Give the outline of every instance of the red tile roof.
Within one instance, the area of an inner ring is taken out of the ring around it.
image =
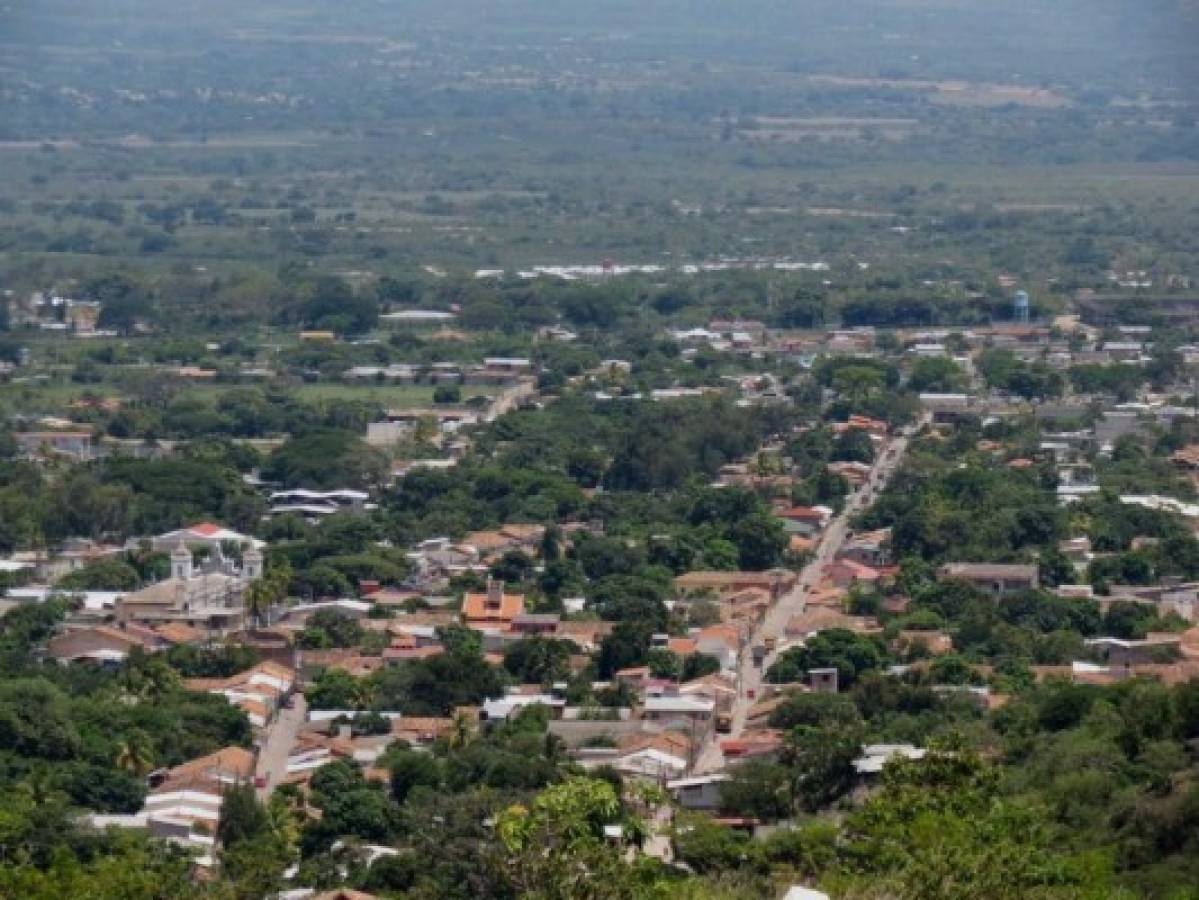
[[[672,652],[679,655],[686,656],[696,652],[697,646],[695,640],[687,638],[671,638],[668,643],[668,649]]]
[[[487,593],[469,593],[464,599],[462,607],[463,618],[468,624],[475,623],[486,624],[484,623],[508,624],[524,611],[524,596],[519,594],[504,594],[498,604],[489,604]]]

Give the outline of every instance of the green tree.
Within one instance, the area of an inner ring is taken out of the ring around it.
[[[130,733],[121,744],[115,760],[116,766],[123,771],[138,777],[144,776],[152,770],[154,764],[153,751],[148,736],[142,730],[137,730]]]
[[[1109,897],[1115,895],[1110,864],[1094,853],[1076,853],[1053,843],[1049,824],[1037,809],[1000,797],[998,775],[958,738],[932,743],[924,760],[893,760],[884,769],[881,789],[848,819],[844,835],[850,849],[851,868],[831,888],[847,894],[881,883],[900,896],[918,898],[996,898],[1032,897],[1055,898]]]
[[[272,597],[273,593],[269,585],[265,580],[260,578],[247,585],[243,593],[243,602],[245,606],[246,613],[254,624],[261,626],[268,611],[272,604]]]
[[[913,366],[908,381],[908,386],[911,390],[922,393],[953,393],[961,390],[966,382],[965,372],[952,360],[946,357],[919,358]]]
[[[272,453],[263,470],[263,477],[289,486],[317,489],[366,489],[380,482],[385,468],[385,460],[378,450],[368,446],[358,434],[342,429],[320,428],[296,435]]]
[[[786,534],[781,522],[775,517],[763,515],[756,515],[737,522],[730,531],[730,538],[738,549],[740,567],[745,570],[758,571],[773,568],[779,564],[788,542]]]
[[[333,647],[341,648],[357,646],[363,639],[363,629],[356,619],[336,609],[319,609],[309,617],[299,639],[301,645],[310,648]]]
[[[439,404],[448,405],[460,403],[462,398],[460,386],[454,385],[440,385],[434,391],[433,398],[434,404]]]
[[[443,783],[444,777],[442,766],[439,760],[427,753],[410,751],[391,754],[389,763],[391,792],[394,799],[402,804],[414,788],[421,787],[436,789]]]
[[[527,806],[510,807],[501,813],[496,824],[496,832],[503,850],[508,879],[515,893],[531,900],[567,900],[629,896],[629,873],[621,857],[621,851],[605,839],[604,827],[611,824],[622,824],[628,837],[635,838],[644,832],[640,823],[624,815],[618,797],[610,784],[595,779],[572,777],[543,791]]]
[[[229,786],[222,795],[221,813],[216,832],[216,837],[226,849],[231,848],[242,842],[251,841],[269,832],[270,820],[266,810],[257,798],[252,785],[240,783]]]
[[[65,592],[74,591],[131,591],[140,586],[141,579],[137,570],[122,558],[111,558],[92,564],[64,576],[55,584],[56,588]]]
[[[600,678],[610,678],[615,672],[628,667],[644,664],[648,655],[654,629],[652,624],[639,619],[617,622],[611,633],[602,638],[598,663]]]
[[[646,662],[653,677],[675,680],[679,679],[682,669],[682,661],[679,656],[668,649],[661,647],[654,647],[646,654]]]
[[[832,376],[832,386],[840,394],[854,403],[861,404],[884,387],[884,376],[874,367],[850,365],[837,369]]]
[[[771,713],[769,720],[771,727],[788,731],[799,726],[822,728],[853,728],[861,725],[861,716],[853,700],[848,695],[798,692],[788,694],[783,702]]]
[[[226,844],[221,854],[221,871],[232,884],[235,897],[239,900],[249,900],[276,895],[285,886],[284,873],[288,858],[286,847],[268,830],[251,838],[239,840],[232,844]]]
[[[362,707],[367,690],[355,678],[343,669],[331,668],[324,670],[306,690],[306,697],[310,706],[315,709],[356,709]]]
[[[570,678],[570,662],[573,646],[570,642],[535,636],[509,645],[504,654],[504,668],[523,683],[536,683],[545,685]]]
[[[791,772],[791,789],[797,803],[810,812],[818,810],[843,796],[852,788],[856,774],[853,765],[854,760],[859,756],[864,732],[860,727],[831,728],[800,725],[793,729],[788,735],[782,759]]]
[[[789,817],[792,811],[791,777],[786,767],[771,762],[752,760],[735,767],[729,779],[721,785],[721,808],[731,815],[750,817],[770,822]]]
[[[847,461],[871,464],[874,459],[874,446],[869,433],[861,429],[851,428],[838,435],[834,441],[831,451],[831,460],[836,461]]]
[[[774,683],[790,683],[802,680],[812,668],[837,668],[839,677],[839,685],[842,690],[852,687],[860,673],[881,667],[887,658],[876,640],[858,635],[845,629],[831,629],[817,633],[804,646],[788,648],[767,671],[767,679]]]

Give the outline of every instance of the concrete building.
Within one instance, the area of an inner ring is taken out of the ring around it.
[[[839,693],[839,671],[835,668],[815,668],[808,671],[809,688],[816,693]]]
[[[511,630],[514,621],[524,613],[524,594],[505,594],[503,581],[489,578],[485,593],[468,593],[464,598],[462,606],[462,617],[464,624],[471,628],[482,629]]]
[[[136,626],[121,628],[104,625],[96,625],[77,628],[69,628],[47,641],[46,656],[64,663],[84,661],[100,664],[118,664],[124,660],[136,649],[152,652],[166,646],[167,642],[150,630]]]
[[[695,696],[664,695],[647,697],[643,709],[643,720],[663,727],[686,732],[697,727],[706,729],[713,722],[716,703],[707,697]]]
[[[92,433],[85,431],[39,431],[37,432],[16,432],[14,436],[21,455],[30,459],[38,459],[56,455],[71,458],[81,463],[96,458],[96,449]]]
[[[1037,566],[1031,565],[1017,565],[962,563],[949,563],[939,568],[937,572],[938,580],[963,580],[995,598],[999,598],[1026,591],[1036,589],[1039,583]]]
[[[151,789],[140,812],[132,815],[91,815],[90,822],[96,828],[121,827],[148,830],[152,836],[198,851],[197,864],[209,868],[216,863],[216,833],[225,791],[231,785],[247,782],[253,775],[255,760],[253,752],[237,747],[228,747],[212,754],[151,775]]]
[[[242,629],[245,623],[244,591],[249,582],[261,574],[262,556],[254,547],[246,553],[243,570],[237,574],[224,571],[195,571],[191,550],[180,540],[171,554],[171,576],[165,580],[125,595],[116,601],[115,612],[118,622],[156,625],[170,623],[183,623],[202,630],[211,636],[224,636]]]
[[[891,560],[891,530],[887,528],[853,535],[845,542],[837,553],[838,558],[851,561],[861,565],[876,568],[888,565]]]
[[[666,787],[680,807],[687,810],[718,811],[722,805],[722,792],[724,783],[730,779],[729,775],[722,773],[678,779],[667,782]]]

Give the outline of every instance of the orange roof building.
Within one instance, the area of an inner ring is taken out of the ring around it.
[[[804,638],[823,631],[835,629],[849,630],[859,634],[874,634],[882,631],[878,621],[872,617],[860,617],[847,615],[839,610],[824,607],[808,608],[804,613],[790,618],[784,631],[789,638]]]
[[[942,631],[928,631],[906,630],[900,632],[892,643],[894,649],[903,653],[909,652],[917,645],[922,646],[931,654],[935,656],[953,652],[954,647],[952,637]]]
[[[254,754],[250,751],[239,747],[227,747],[203,757],[191,760],[167,771],[165,779],[156,790],[161,791],[169,790],[177,784],[200,778],[223,784],[246,780],[253,774],[255,762]]]
[[[861,564],[850,559],[837,559],[825,566],[821,574],[825,580],[838,587],[848,587],[856,582],[871,585],[879,581],[882,576],[877,568]]]
[[[667,644],[667,649],[673,653],[682,656],[688,656],[696,652],[697,645],[695,640],[688,638],[670,638]]]
[[[414,744],[427,744],[450,734],[454,727],[454,719],[447,717],[402,717],[392,720],[392,735],[398,739],[402,739]]]
[[[525,601],[523,594],[508,594],[504,592],[504,582],[488,578],[486,593],[469,593],[465,596],[462,606],[462,617],[465,624],[473,628],[493,628],[506,630],[510,628],[514,619],[524,612]]]
[[[776,596],[791,589],[798,579],[796,573],[783,570],[773,570],[761,572],[751,571],[712,571],[702,570],[688,572],[676,577],[674,582],[677,593],[684,594],[705,591],[711,591],[719,595],[755,588],[759,588],[766,591],[772,596]]]
[[[798,535],[791,535],[789,543],[789,550],[794,553],[806,553],[814,550],[817,543],[815,540]]]

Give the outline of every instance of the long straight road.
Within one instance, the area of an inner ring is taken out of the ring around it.
[[[255,770],[256,780],[261,779],[257,792],[261,801],[267,799],[275,787],[279,785],[287,774],[287,761],[306,716],[306,704],[304,695],[298,691],[293,696],[292,704],[280,709],[273,720],[265,728]]]
[[[764,617],[742,651],[739,663],[737,694],[732,710],[732,729],[729,735],[714,735],[699,754],[695,767],[696,774],[710,773],[723,767],[723,758],[719,748],[720,740],[738,737],[744,732],[747,713],[753,702],[750,697],[758,698],[764,674],[776,657],[778,651],[769,655],[760,668],[754,665],[751,648],[764,642],[767,637],[781,638],[790,619],[805,612],[808,594],[820,583],[824,568],[835,559],[849,532],[849,520],[859,512],[869,507],[885,488],[901,463],[912,435],[927,420],[923,418],[884,446],[862,486],[849,497],[842,511],[832,518],[818,542],[813,559],[804,567],[794,588],[775,603]]]

